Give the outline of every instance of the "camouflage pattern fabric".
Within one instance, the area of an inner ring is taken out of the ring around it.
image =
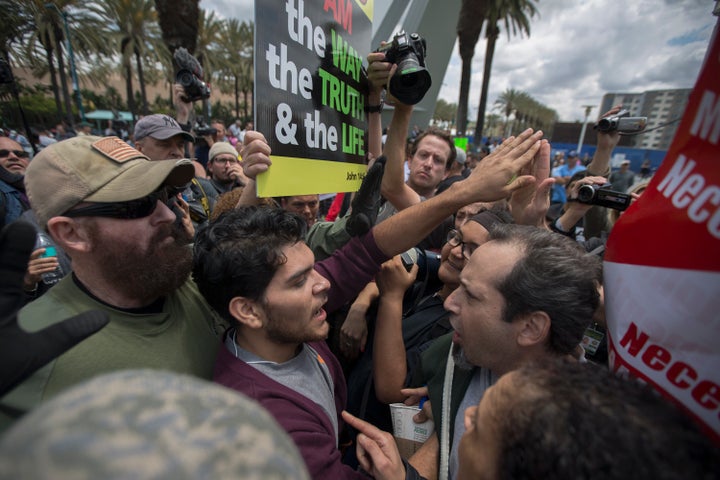
[[[238,393],[199,379],[168,372],[145,370],[128,370],[98,377],[69,390],[41,406],[16,423],[0,440],[0,478],[45,479],[240,479],[309,479],[306,467],[293,442],[262,406]]]

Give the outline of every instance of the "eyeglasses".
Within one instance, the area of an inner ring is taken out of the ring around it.
[[[4,158],[9,156],[11,152],[12,153],[16,156],[20,158],[27,158],[29,157],[29,153],[24,150],[16,150],[0,149],[0,158]]]
[[[227,158],[214,158],[213,161],[214,163],[223,164],[228,163],[232,164],[239,163],[238,159],[236,158],[229,158],[225,157]]]
[[[468,261],[474,250],[468,243],[464,242],[461,233],[454,229],[449,231],[447,236],[446,241],[452,248],[459,246],[461,246],[462,252],[463,257]]]
[[[70,210],[65,212],[64,216],[71,217],[104,217],[120,219],[133,219],[144,218],[152,214],[156,210],[158,200],[172,208],[168,201],[172,199],[182,190],[175,187],[164,187],[143,198],[123,202],[105,203],[100,202],[91,205]]]

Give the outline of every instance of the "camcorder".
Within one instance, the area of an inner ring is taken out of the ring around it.
[[[426,69],[425,59],[426,53],[426,40],[416,33],[408,34],[402,31],[393,37],[393,41],[375,50],[385,54],[387,61],[397,65],[397,71],[390,80],[389,87],[389,92],[402,103],[409,105],[414,105],[421,101],[429,89],[432,83],[430,74]]]
[[[630,205],[632,197],[628,194],[612,190],[609,188],[611,184],[608,183],[603,185],[591,184],[583,185],[579,187],[578,192],[577,201],[584,204],[592,205],[596,205],[621,211],[626,210]]]
[[[180,47],[175,50],[174,59],[179,69],[176,75],[176,83],[183,85],[184,93],[183,101],[190,102],[206,99],[210,97],[211,91],[209,87],[202,79],[204,75],[204,71],[198,60],[184,48]]]
[[[198,117],[196,123],[195,127],[193,129],[195,133],[198,137],[202,137],[211,135],[215,135],[217,132],[217,128],[211,127],[205,123],[203,117]]]
[[[647,122],[647,117],[629,117],[629,111],[624,109],[619,112],[615,115],[600,119],[594,126],[595,129],[601,132],[608,132],[617,131],[618,133],[627,135],[641,133],[645,129]]]

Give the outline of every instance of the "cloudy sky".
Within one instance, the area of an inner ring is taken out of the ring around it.
[[[602,96],[608,92],[642,92],[647,90],[692,87],[700,69],[716,20],[711,13],[714,2],[709,0],[539,0],[537,7],[539,14],[531,20],[531,37],[508,37],[503,30],[497,43],[493,65],[488,104],[489,108],[501,92],[508,88],[526,91],[540,102],[557,111],[562,121],[580,120],[584,115],[583,105],[600,105]],[[218,16],[254,21],[254,0],[201,0],[201,8],[215,11]],[[461,64],[456,46],[443,81],[440,98],[457,104]],[[470,94],[470,118],[475,118],[481,89],[485,43],[482,37],[476,48]],[[375,0],[376,12],[382,12],[389,0]]]

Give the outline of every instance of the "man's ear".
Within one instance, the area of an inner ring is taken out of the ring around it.
[[[92,247],[86,226],[82,223],[72,218],[61,216],[48,219],[47,229],[53,238],[61,248],[70,254],[72,252],[86,252],[91,251]]]
[[[230,300],[229,307],[230,314],[242,325],[244,325],[252,329],[259,329],[263,327],[265,315],[263,310],[259,303],[254,300],[249,299],[245,297],[235,297]]]
[[[543,311],[535,311],[524,315],[520,321],[520,328],[517,339],[519,345],[525,347],[544,344],[546,343],[550,334],[551,320],[548,314]]]

